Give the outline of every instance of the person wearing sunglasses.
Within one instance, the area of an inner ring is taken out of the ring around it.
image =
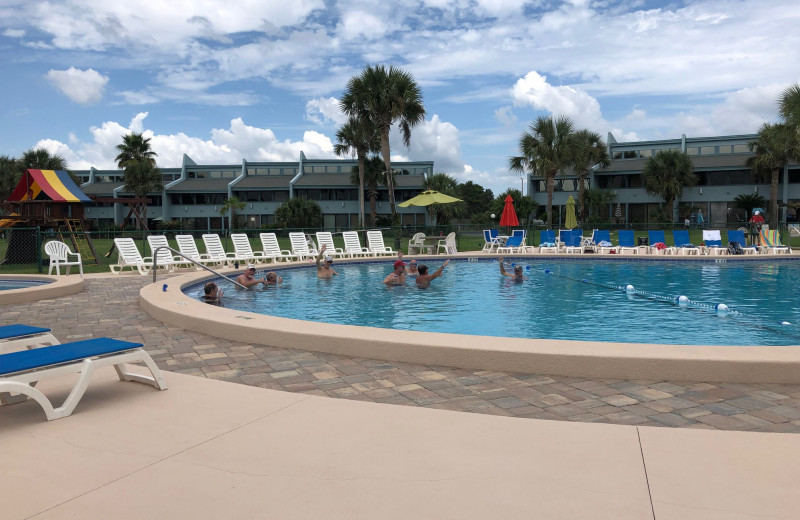
[[[333,256],[329,255],[325,256],[323,261],[323,256],[326,250],[326,244],[321,246],[318,256],[316,257],[317,277],[321,279],[332,279],[333,276],[337,276],[339,274],[332,268]]]

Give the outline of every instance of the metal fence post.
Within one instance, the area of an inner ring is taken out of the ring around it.
[[[41,229],[38,225],[36,228],[37,264],[37,269],[39,274],[43,273],[42,243],[41,233]]]

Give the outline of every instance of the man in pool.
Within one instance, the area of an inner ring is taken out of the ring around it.
[[[321,279],[330,279],[338,274],[331,266],[334,258],[330,255],[326,255],[323,263],[322,259],[327,246],[323,244],[316,259],[317,273],[317,277]]]
[[[277,276],[277,274],[273,271],[268,271],[265,278],[266,280],[266,284],[264,285],[275,285],[282,284],[282,277]]]
[[[423,289],[429,287],[432,280],[442,275],[444,267],[448,265],[450,259],[448,259],[433,274],[428,274],[428,267],[424,264],[419,266],[418,271],[418,275],[416,279],[416,283],[419,288]]]
[[[529,279],[523,275],[523,270],[521,265],[515,264],[513,274],[506,272],[504,265],[504,258],[498,258],[500,268],[500,272],[502,276],[510,277],[516,281],[523,281]]]
[[[237,277],[236,281],[249,289],[259,284],[266,285],[267,283],[266,278],[258,279],[255,278],[256,269],[253,264],[248,264],[244,272]]]
[[[404,285],[406,281],[405,262],[399,259],[394,262],[394,270],[384,279],[383,283],[389,286],[393,286]]]
[[[218,289],[218,286],[213,282],[209,282],[205,284],[204,289],[203,301],[210,304],[215,304],[219,305],[221,302],[221,298],[223,295],[223,291]]]

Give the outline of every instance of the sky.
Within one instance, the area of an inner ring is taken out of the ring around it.
[[[105,0],[0,0],[0,155],[19,156],[27,149],[41,147],[63,156],[71,169],[115,168],[116,147],[125,133],[142,132],[150,139],[160,167],[179,167],[184,153],[200,164],[237,164],[246,161],[297,161],[302,150],[308,158],[334,158],[335,132],[345,119],[337,105],[348,80],[369,65],[397,66],[411,73],[422,90],[426,120],[413,128],[409,147],[405,147],[396,128],[391,134],[392,160],[433,160],[435,172],[446,172],[462,182],[471,180],[498,193],[521,186],[519,174],[508,172],[509,157],[517,155],[519,138],[539,115],[568,115],[579,126],[626,141],[756,133],[761,123],[775,121],[780,92],[800,79],[800,4],[797,0],[593,0],[347,0],[160,0],[112,2]]]

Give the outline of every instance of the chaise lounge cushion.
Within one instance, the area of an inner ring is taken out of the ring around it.
[[[3,375],[78,361],[89,358],[141,348],[142,344],[107,338],[96,338],[59,345],[55,345],[44,348],[9,353],[0,355],[0,375]]]

